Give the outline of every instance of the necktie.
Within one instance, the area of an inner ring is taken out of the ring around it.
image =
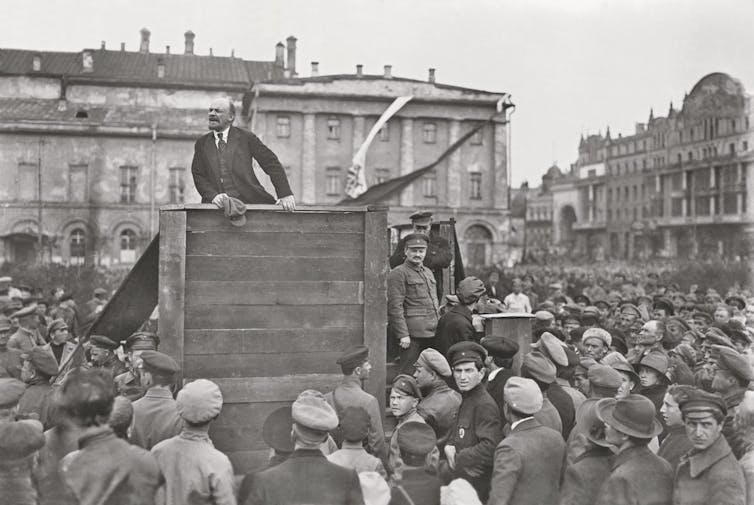
[[[217,134],[218,136],[218,141],[217,148],[218,146],[218,151],[223,152],[227,144],[224,140],[223,137],[223,133],[221,132]]]

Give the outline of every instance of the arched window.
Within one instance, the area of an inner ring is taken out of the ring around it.
[[[84,230],[78,227],[71,232],[69,240],[69,263],[73,265],[82,265],[85,263],[86,249],[86,235]]]
[[[120,248],[119,259],[120,263],[134,263],[136,260],[136,235],[134,231],[130,229],[124,229],[120,234],[119,238],[120,240]]]
[[[481,225],[472,225],[465,231],[464,236],[467,246],[467,260],[470,267],[480,268],[486,266],[488,262],[488,254],[491,250],[492,242],[492,235],[488,229]]]

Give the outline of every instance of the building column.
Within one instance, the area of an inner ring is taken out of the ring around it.
[[[301,203],[306,204],[316,204],[316,115],[312,113],[305,113],[303,116],[303,137],[302,160],[302,176]]]
[[[594,186],[590,184],[588,187],[588,213],[587,211],[588,216],[587,221],[591,223],[593,222],[595,217],[594,214],[594,207],[593,203],[594,199]]]
[[[492,185],[492,197],[493,207],[497,209],[506,209],[509,207],[508,196],[508,165],[509,161],[507,157],[507,132],[508,125],[501,123],[494,123],[494,146],[493,171],[491,183]]]
[[[401,118],[400,166],[400,174],[404,175],[414,171],[413,135],[413,118]],[[409,185],[402,192],[400,196],[400,205],[404,207],[412,207],[414,204],[413,185]]]
[[[460,148],[449,156],[447,175],[447,205],[452,208],[459,208],[461,205],[461,192],[463,167],[461,167],[461,159]],[[458,140],[460,136],[461,124],[460,120],[454,119],[450,121],[449,130],[449,146]]]

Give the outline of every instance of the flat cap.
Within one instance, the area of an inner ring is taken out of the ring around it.
[[[539,321],[550,321],[554,320],[554,316],[551,312],[544,310],[539,310],[534,313],[534,318],[538,320]]]
[[[603,342],[606,347],[610,347],[612,344],[612,338],[609,332],[601,328],[588,328],[582,335],[581,341],[584,342],[588,339],[593,338],[599,339]]]
[[[629,314],[634,315],[638,318],[642,318],[641,312],[636,305],[630,303],[626,303],[621,306],[620,311],[621,314]]]
[[[166,354],[152,350],[145,350],[141,355],[144,367],[148,371],[163,375],[173,375],[181,370],[178,363],[171,357]]]
[[[484,284],[481,280],[473,276],[469,276],[460,281],[456,293],[460,301],[465,304],[469,304],[478,300],[486,291]]]
[[[541,410],[543,403],[543,396],[538,385],[533,380],[515,376],[508,379],[504,387],[504,401],[511,408],[524,414],[534,414]]]
[[[746,357],[735,350],[725,346],[717,345],[712,345],[712,348],[716,355],[717,368],[728,371],[737,377],[743,380],[750,381],[754,380],[754,373]]]
[[[340,420],[340,426],[343,439],[350,442],[359,442],[364,440],[367,436],[370,424],[370,419],[368,414],[364,408],[352,406],[343,409]]]
[[[223,401],[222,394],[218,385],[213,382],[206,379],[197,379],[183,386],[176,398],[178,414],[186,421],[193,424],[203,424],[212,420],[221,412]]]
[[[107,337],[102,335],[92,335],[90,338],[91,345],[101,348],[109,350],[114,350],[121,346],[119,342],[114,341]]]
[[[727,414],[727,407],[723,398],[717,394],[708,392],[698,388],[693,388],[689,393],[679,401],[679,407],[684,416],[687,416],[701,413],[706,414],[717,412],[721,413],[723,416]]]
[[[359,345],[350,348],[341,354],[341,356],[337,359],[336,364],[340,365],[347,368],[354,368],[366,362],[369,354],[369,348],[363,345]]]
[[[291,411],[291,405],[278,408],[268,415],[263,424],[262,431],[262,437],[265,443],[271,448],[278,452],[294,452],[294,443],[291,434],[293,422]]]
[[[339,422],[336,412],[327,402],[324,398],[309,395],[303,396],[300,395],[293,404],[291,409],[293,421],[307,429],[319,432],[328,432],[334,429],[338,426]]]
[[[524,356],[523,363],[522,365],[530,376],[538,381],[546,384],[550,384],[554,382],[556,377],[556,368],[552,361],[543,354],[537,351],[532,351]]]
[[[405,423],[398,428],[397,441],[399,448],[402,452],[420,456],[428,454],[433,450],[437,443],[437,439],[434,431],[427,423],[413,421]]]
[[[613,368],[609,366],[598,364],[596,364],[588,368],[587,375],[588,379],[591,385],[595,387],[608,388],[619,388],[622,382],[621,375]]]
[[[432,370],[442,377],[450,377],[452,373],[449,363],[443,355],[438,351],[431,348],[427,348],[421,352],[417,360],[416,364]]]
[[[462,341],[451,346],[448,350],[448,355],[449,361],[452,367],[465,362],[474,362],[479,364],[483,364],[487,354],[485,348],[473,341]]]
[[[14,378],[0,378],[0,408],[13,406],[19,402],[26,388],[26,384]]]
[[[420,233],[412,233],[406,236],[405,247],[409,248],[414,247],[428,247],[429,239],[427,235]]]
[[[408,218],[412,221],[423,220],[427,220],[432,218],[433,214],[432,212],[428,211],[418,211],[414,213]]]
[[[481,338],[480,343],[489,355],[501,359],[512,359],[519,350],[519,344],[513,340],[506,337],[498,336],[488,336]]]
[[[55,357],[51,351],[41,346],[35,346],[27,352],[21,355],[22,359],[30,361],[36,370],[49,377],[56,376],[58,373],[58,364]]]
[[[565,352],[563,343],[550,332],[543,332],[538,342],[531,344],[532,348],[537,349],[548,358],[556,365],[563,367],[568,366],[568,358]]]
[[[391,388],[403,394],[408,395],[420,399],[422,398],[420,390],[416,381],[413,377],[405,374],[399,374],[394,380]]]
[[[125,341],[124,348],[127,350],[155,350],[158,348],[160,341],[159,337],[155,334],[150,332],[136,332],[129,336]]]
[[[37,313],[36,308],[36,304],[31,304],[16,311],[9,316],[12,318],[20,318],[29,316]]]

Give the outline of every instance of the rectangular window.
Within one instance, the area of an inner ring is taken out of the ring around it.
[[[436,197],[436,173],[433,171],[424,176],[422,180],[422,193],[424,197],[428,198],[432,198]]]
[[[701,216],[706,216],[710,215],[710,198],[706,196],[702,197],[695,197],[695,211],[696,215]]]
[[[436,143],[437,139],[437,127],[435,123],[431,122],[425,122],[423,128],[423,143]]]
[[[378,132],[378,137],[380,141],[384,142],[388,142],[390,139],[390,129],[389,127],[390,123],[388,122],[382,126]]]
[[[83,202],[87,201],[88,184],[87,175],[88,166],[85,164],[69,164],[68,183],[68,201],[75,202]]]
[[[340,167],[327,167],[326,172],[326,196],[337,196],[341,195],[341,171]]]
[[[683,172],[677,172],[672,174],[671,179],[671,191],[679,191],[683,189]]]
[[[341,123],[339,119],[334,117],[328,119],[327,123],[328,139],[333,140],[339,140],[341,137]]]
[[[390,179],[390,168],[376,168],[374,176],[374,184],[380,184],[385,182]]]
[[[16,183],[17,199],[23,201],[33,201],[38,199],[38,165],[35,163],[25,163],[23,162],[18,164],[18,170]]]
[[[120,203],[134,203],[136,200],[137,178],[138,172],[138,167],[132,166],[120,166],[121,181],[120,185],[121,191]]]
[[[482,199],[482,174],[478,172],[471,172],[470,175],[470,199],[478,200]]]
[[[607,201],[608,203],[612,201],[612,190],[613,189],[609,188],[607,190]]]
[[[169,187],[169,191],[170,203],[184,203],[185,199],[185,169],[182,167],[171,167],[169,170],[170,174]]]
[[[678,217],[682,216],[683,198],[672,198],[671,203],[671,217]]]
[[[290,116],[277,116],[276,125],[276,136],[279,138],[290,138]]]

